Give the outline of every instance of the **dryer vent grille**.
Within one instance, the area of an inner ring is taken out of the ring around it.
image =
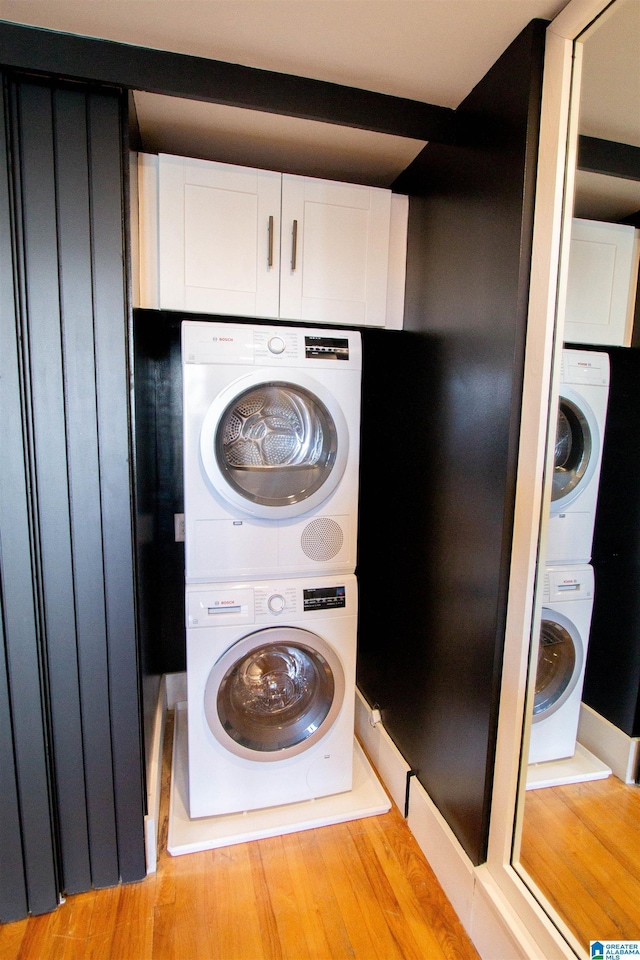
[[[343,532],[338,523],[328,518],[321,518],[310,523],[304,528],[301,537],[301,543],[302,549],[306,556],[315,561],[325,561],[333,559],[341,550],[344,540]]]

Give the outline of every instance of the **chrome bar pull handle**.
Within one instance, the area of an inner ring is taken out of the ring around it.
[[[293,219],[292,234],[292,243],[291,266],[291,270],[294,271],[296,270],[297,260],[297,251],[298,229],[298,221]]]
[[[274,219],[272,215],[268,219],[268,267],[269,269],[273,267],[274,232]]]

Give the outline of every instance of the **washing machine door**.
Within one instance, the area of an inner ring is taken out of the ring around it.
[[[567,700],[575,688],[582,671],[584,652],[583,642],[575,625],[567,616],[543,607],[539,646],[533,712],[533,723],[538,722],[555,713]]]
[[[262,371],[240,379],[223,391],[210,406],[203,421],[200,439],[201,460],[207,479],[220,496],[247,514],[263,518],[292,518],[307,512],[324,501],[335,489],[343,474],[347,460],[349,440],[345,418],[335,397],[319,383],[300,375],[293,379],[271,378]]]
[[[588,484],[597,465],[600,447],[599,431],[595,417],[585,398],[567,388],[563,388],[559,400],[554,459],[554,472],[552,484],[551,507],[552,512],[559,513],[578,497]]]
[[[257,761],[279,761],[306,751],[329,732],[339,713],[345,696],[345,678],[340,659],[330,645],[316,634],[301,628],[273,627],[252,633],[229,648],[213,667],[205,688],[205,715],[212,734],[225,749],[238,756]]]

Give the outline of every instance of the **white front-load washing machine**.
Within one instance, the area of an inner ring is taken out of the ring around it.
[[[354,576],[186,585],[187,632],[187,699],[189,815],[193,818],[234,813],[302,801],[349,791],[352,785],[357,606],[357,584]]]
[[[543,593],[543,607],[538,652],[532,726],[530,735],[529,764],[572,757],[575,751],[586,657],[594,596],[594,576],[592,566],[585,565],[546,566]]]
[[[561,379],[555,449],[555,457],[546,559],[548,564],[569,563],[589,563],[591,555],[609,388],[609,356],[605,353],[564,349],[562,353]]]
[[[230,581],[263,577],[284,577],[355,572],[356,559],[362,338],[358,332],[195,321],[182,322],[186,582]]]

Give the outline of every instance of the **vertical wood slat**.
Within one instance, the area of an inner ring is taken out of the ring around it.
[[[56,205],[56,174],[52,91],[46,86],[25,83],[18,86],[21,112],[20,157],[23,189],[22,206],[32,412],[35,476],[41,566],[54,760],[64,889],[77,892],[90,886],[87,821],[75,613],[74,577],[70,517],[64,358],[61,340],[61,295],[58,270],[58,223]]]
[[[0,522],[2,614],[2,655],[0,659],[0,708],[2,777],[0,781],[0,921],[19,919],[28,909],[37,914],[56,908],[58,891],[47,751],[47,723],[45,715],[39,629],[30,519],[29,488],[24,447],[26,427],[19,357],[19,335],[20,297],[14,278],[14,243],[20,235],[10,213],[9,152],[5,136],[4,101],[0,102],[0,406],[3,412],[3,441],[0,462]]]
[[[126,881],[140,879],[146,872],[143,828],[144,808],[144,781],[135,618],[129,417],[129,376],[127,346],[126,281],[123,248],[123,219],[124,215],[120,105],[115,96],[89,96],[90,166],[94,292],[94,317],[97,378],[96,382],[103,527],[104,580],[108,639],[111,716],[118,851],[121,878]]]
[[[91,877],[94,886],[106,886],[117,882],[119,875],[117,852],[109,693],[109,670],[104,583],[99,448],[97,418],[95,346],[93,310],[93,265],[89,170],[90,145],[85,91],[56,90],[54,94],[55,114],[58,234],[61,294],[62,340],[64,355],[67,450],[70,492],[70,517],[73,553],[79,679]]]

